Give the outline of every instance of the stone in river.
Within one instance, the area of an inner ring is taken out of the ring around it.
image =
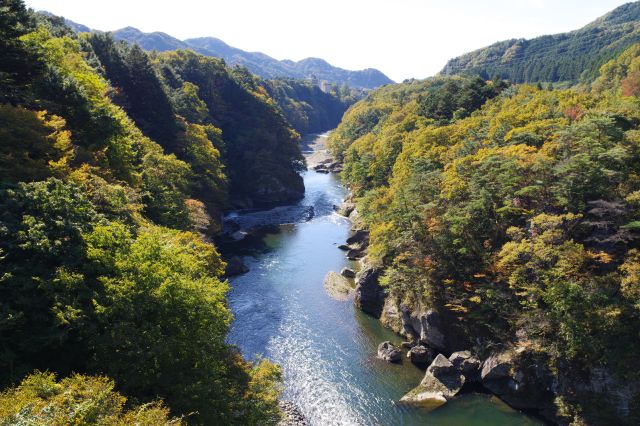
[[[401,398],[400,402],[406,404],[417,406],[431,410],[443,405],[457,394],[465,383],[465,377],[448,359],[441,354],[439,354],[427,369],[425,376],[419,385]]]
[[[353,290],[350,283],[348,279],[334,271],[330,271],[325,277],[323,284],[324,287],[329,296],[337,300],[347,300],[352,292]]]
[[[418,345],[413,347],[408,351],[407,356],[411,362],[417,365],[421,365],[425,366],[433,361],[433,350],[427,347],[420,345]]]
[[[401,350],[392,344],[388,341],[386,341],[381,343],[378,347],[378,357],[388,362],[399,362],[402,356]]]
[[[344,277],[349,278],[355,278],[356,273],[355,272],[353,269],[344,267],[346,268],[344,268],[342,269],[340,274]]]

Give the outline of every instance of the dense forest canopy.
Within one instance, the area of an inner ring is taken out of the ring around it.
[[[339,128],[330,136],[331,151],[344,162],[343,178],[355,194],[359,211],[371,233],[370,261],[384,268],[383,283],[389,300],[408,310],[431,305],[447,319],[447,336],[462,348],[472,347],[485,354],[497,347],[518,346],[560,378],[570,376],[575,381],[568,387],[557,385],[552,414],[558,422],[636,424],[640,417],[638,389],[624,384],[635,381],[640,321],[639,301],[640,187],[640,44],[635,45],[601,67],[599,76],[592,85],[560,90],[466,77],[439,77],[380,88],[349,109]],[[616,412],[619,402],[613,392],[577,387],[578,378],[596,371],[608,371],[630,395],[625,410]]]
[[[328,141],[330,150],[343,167],[342,180],[352,191],[359,215],[370,234],[367,259],[379,272],[386,307],[405,314],[429,306],[445,319],[443,327],[452,348],[471,348],[484,358],[499,348],[515,349],[536,374],[553,376],[553,385],[537,390],[548,405],[547,418],[565,424],[639,424],[640,418],[638,371],[640,312],[640,48],[637,25],[640,3],[625,5],[579,31],[527,41],[508,41],[451,61],[441,76],[380,87],[361,100],[348,79],[324,91],[311,81],[283,78],[269,80],[253,74],[251,66],[233,66],[161,37],[167,48],[149,52],[104,33],[76,33],[61,18],[28,10],[21,0],[4,0],[0,9],[0,424],[278,424],[282,371],[265,359],[247,360],[226,340],[232,317],[227,301],[229,286],[223,276],[225,263],[211,239],[220,231],[223,210],[299,201],[305,190],[300,174],[306,167],[298,144],[300,133],[322,131],[343,119]],[[305,75],[331,68],[321,60],[311,59],[285,65],[302,67]],[[529,81],[568,82],[564,86],[520,84]]]
[[[516,83],[533,82],[567,82],[590,81],[597,77],[599,67],[634,43],[640,42],[640,30],[637,23],[640,18],[640,1],[623,5],[579,30],[562,34],[541,36],[530,40],[516,39],[499,42],[487,47],[471,52],[450,60],[441,72],[444,75],[462,74],[467,75],[478,75],[485,79],[502,78]]]
[[[220,60],[185,51],[149,55],[140,48],[121,43],[104,34],[75,35],[59,18],[34,14],[19,0],[3,2],[0,23],[0,325],[0,423],[165,424],[274,424],[279,418],[280,369],[264,360],[246,361],[225,341],[232,316],[226,302],[227,283],[222,278],[224,263],[215,247],[207,242],[219,227],[220,212],[237,202],[249,205],[300,198],[304,190],[298,172],[304,168],[296,134],[262,86],[248,84]]]

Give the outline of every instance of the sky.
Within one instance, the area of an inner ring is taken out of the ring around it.
[[[217,37],[232,46],[249,51],[260,51],[278,59],[299,60],[308,57],[323,58],[333,65],[352,70],[376,67],[397,82],[410,78],[425,78],[440,71],[448,59],[501,40],[516,38],[527,38],[577,29],[629,0],[315,0],[172,0],[25,0],[27,5],[37,10],[46,10],[98,30],[109,31],[131,25],[145,32],[162,31],[180,39],[209,36]]]

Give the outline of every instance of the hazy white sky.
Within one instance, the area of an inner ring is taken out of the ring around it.
[[[26,0],[27,5],[37,10],[46,10],[98,30],[113,30],[132,25],[146,32],[161,31],[181,39],[202,36],[214,36],[235,47],[250,51],[260,51],[278,59],[298,60],[307,57],[320,57],[337,66],[349,69],[378,68],[397,82],[409,77],[422,78],[438,73],[448,59],[503,39],[517,38],[569,31],[580,27],[627,1],[623,0],[324,0],[318,1],[296,0],[81,0]]]

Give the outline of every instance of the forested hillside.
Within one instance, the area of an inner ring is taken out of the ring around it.
[[[602,67],[592,86],[552,91],[529,85],[512,85],[500,80],[488,81],[475,77],[439,77],[380,88],[352,107],[330,139],[331,150],[344,162],[343,178],[354,194],[360,214],[370,232],[368,263],[383,271],[379,284],[386,298],[380,309],[382,322],[411,339],[424,339],[425,328],[414,328],[428,315],[439,315],[442,334],[439,351],[471,350],[483,359],[491,356],[504,366],[495,381],[486,381],[488,388],[515,407],[533,410],[555,422],[581,424],[637,424],[640,419],[640,389],[637,384],[640,318],[640,209],[640,44],[636,44]]]
[[[640,41],[640,1],[623,5],[579,30],[567,33],[539,37],[530,40],[520,39],[507,40],[463,55],[449,61],[440,74],[445,75],[463,74],[468,75],[478,75],[485,79],[500,78],[518,83],[529,82],[567,82],[590,81],[597,77],[599,67],[631,45]]]
[[[214,246],[207,242],[219,226],[219,214],[226,207],[298,199],[304,191],[298,172],[304,168],[297,137],[262,86],[251,86],[220,60],[185,51],[149,55],[137,47],[116,43],[106,34],[77,35],[57,19],[31,13],[20,0],[3,1],[0,22],[0,306],[0,424],[274,424],[279,418],[280,369],[266,361],[247,362],[225,340],[232,316],[226,302],[227,283],[221,277],[225,266]]]
[[[259,73],[259,75],[268,76],[261,79],[252,76],[244,81],[259,80],[257,84],[249,84],[255,89],[259,85],[266,89],[292,127],[300,134],[317,133],[335,128],[340,121],[343,114],[350,105],[364,96],[364,90],[350,87],[345,81],[340,85],[333,83],[330,90],[324,91],[320,89],[318,80],[303,79],[300,74],[297,78],[283,78],[293,74],[282,71],[270,73]],[[148,51],[166,52],[176,50],[192,50],[207,56],[222,58],[233,48],[228,47],[216,54],[194,45],[190,45],[163,33],[143,33],[133,27],[126,27],[111,34],[117,42],[112,41],[110,49],[125,50],[130,49],[132,45],[137,45]],[[92,32],[88,27],[45,12],[38,12],[49,20],[68,26],[78,32]],[[247,63],[229,60],[229,64],[234,64],[235,75],[251,74],[242,69]],[[93,31],[94,38],[105,34]],[[107,72],[117,72],[108,67]],[[306,77],[314,74],[306,72]]]

